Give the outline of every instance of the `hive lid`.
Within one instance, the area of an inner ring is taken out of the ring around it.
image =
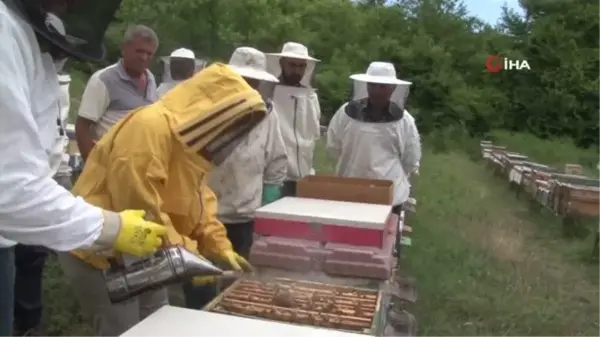
[[[258,209],[255,216],[259,218],[276,219],[292,221],[298,221],[315,222],[326,224],[340,225],[345,227],[372,228],[383,229],[388,218],[391,212],[392,206],[388,205],[384,205],[360,203],[293,197],[286,197]]]
[[[258,319],[253,319],[204,311],[181,308],[166,305],[161,308],[121,335],[122,336],[179,336],[212,337],[216,336],[223,337],[264,337],[268,336],[305,337],[357,337],[365,335],[347,332],[282,323]]]

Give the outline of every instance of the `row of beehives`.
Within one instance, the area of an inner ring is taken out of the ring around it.
[[[517,187],[518,193],[524,192],[545,207],[551,210],[556,214],[562,216],[591,216],[595,217],[599,215],[600,181],[582,175],[581,165],[566,164],[563,173],[552,167],[530,161],[526,155],[509,151],[503,146],[497,146],[488,141],[483,141],[480,143],[483,156],[496,173],[507,178],[509,182]]]

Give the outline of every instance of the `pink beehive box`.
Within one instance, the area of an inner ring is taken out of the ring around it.
[[[393,246],[396,238],[394,232],[388,232],[385,236],[383,248],[331,243],[324,244],[316,241],[267,236],[257,237],[252,247],[249,259],[252,264],[258,267],[265,267],[288,270],[299,272],[323,272],[332,276],[357,277],[385,280],[389,279],[394,265],[394,259],[392,255]],[[397,222],[397,217],[392,214],[393,221]]]
[[[374,247],[383,248],[384,237],[394,225],[390,224],[391,206],[387,205],[372,204],[293,197],[286,197],[258,209],[255,215],[255,233],[263,235],[299,239]]]

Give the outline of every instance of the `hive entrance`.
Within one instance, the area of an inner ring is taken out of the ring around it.
[[[379,299],[377,291],[302,281],[279,279],[269,281],[241,280],[232,285],[216,302],[209,306],[208,311],[252,317],[258,317],[277,321],[359,332],[367,332],[372,328],[374,316],[378,309]]]

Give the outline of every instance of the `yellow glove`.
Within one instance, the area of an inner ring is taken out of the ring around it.
[[[244,258],[232,250],[225,250],[220,254],[218,258],[223,261],[228,263],[234,270],[241,271],[243,270],[252,271],[253,269],[250,263]],[[212,284],[216,282],[220,276],[199,276],[192,279],[192,284],[195,286],[203,286]]]
[[[233,269],[238,271],[245,270],[252,271],[253,269],[250,263],[246,259],[239,255],[233,250],[226,250],[220,253],[220,259],[229,264]]]
[[[117,251],[130,254],[139,257],[149,255],[155,252],[162,244],[162,240],[160,237],[166,235],[167,228],[156,223],[144,220],[145,211],[141,210],[126,210],[117,214],[120,221],[119,230],[113,243],[113,248]],[[105,212],[105,227],[109,227],[112,219],[114,225],[114,217],[112,212]],[[111,230],[106,228],[102,232]]]

